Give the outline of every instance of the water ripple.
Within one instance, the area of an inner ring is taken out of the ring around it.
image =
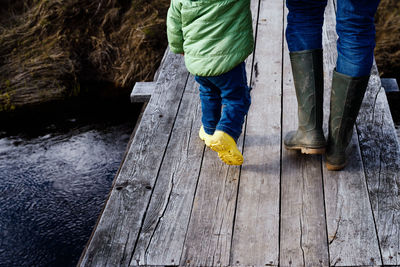
[[[101,126],[95,125],[78,128],[62,133],[49,133],[33,138],[17,136],[5,137],[0,139],[0,266],[74,266],[78,259],[87,241],[110,188],[112,181],[121,161],[133,127],[132,122],[118,125],[110,126]]]

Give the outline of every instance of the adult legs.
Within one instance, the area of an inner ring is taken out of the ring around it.
[[[358,77],[369,76],[372,64],[373,64],[373,54],[375,46],[375,34],[374,17],[380,0],[337,0],[337,21],[336,30],[339,37],[337,43],[338,56],[336,70],[339,73],[353,77]]]
[[[297,131],[290,132],[285,136],[284,143],[286,149],[295,149],[308,154],[320,154],[324,153],[326,144],[322,129],[323,109],[323,68],[322,45],[322,31],[324,12],[327,2],[326,0],[287,0],[286,4],[289,10],[287,21],[286,38],[289,49],[293,76],[298,104],[298,117],[299,123]]]
[[[324,11],[327,4],[327,0],[287,0],[286,5],[289,11],[287,18],[286,38],[288,46],[290,52],[294,52],[307,50],[322,49],[322,29],[324,17]]]
[[[337,24],[336,28],[339,38],[337,42],[338,56],[336,68],[333,73],[329,126],[328,147],[326,157],[326,165],[329,170],[339,170],[344,168],[346,164],[346,160],[345,151],[351,139],[353,129],[368,83],[371,68],[373,61],[373,52],[375,45],[374,15],[380,0],[337,0]]]

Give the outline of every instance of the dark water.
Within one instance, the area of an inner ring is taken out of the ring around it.
[[[114,177],[118,169],[137,119],[140,106],[121,109],[117,107],[112,113],[92,112],[88,115],[65,116],[61,121],[44,125],[37,129],[18,129],[18,133],[3,131],[0,140],[0,266],[75,266],[88,239],[111,186]]]

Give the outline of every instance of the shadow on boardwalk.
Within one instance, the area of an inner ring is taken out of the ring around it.
[[[188,265],[201,266],[331,266],[396,265],[400,260],[398,189],[400,162],[399,146],[385,96],[375,65],[348,151],[350,158],[348,166],[341,172],[326,171],[323,156],[304,156],[282,149],[282,137],[297,126],[297,105],[288,53],[284,36],[286,11],[283,1],[252,0],[256,46],[254,53],[247,61],[247,72],[250,76],[252,103],[246,122],[244,133],[238,142],[246,160],[241,168],[221,164],[214,152],[205,147],[197,135],[201,122],[198,88],[192,76],[187,73],[182,57],[167,52],[142,120],[97,226],[81,258],[80,266]],[[330,86],[336,55],[335,10],[331,0],[326,10],[324,30],[325,123],[328,119]]]

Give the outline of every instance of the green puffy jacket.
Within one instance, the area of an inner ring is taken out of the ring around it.
[[[171,51],[175,53],[184,53],[186,66],[189,72],[195,75],[202,76],[216,76],[227,72],[243,61],[251,54],[254,44],[250,6],[250,0],[171,0],[171,4],[167,16],[167,35]]]

